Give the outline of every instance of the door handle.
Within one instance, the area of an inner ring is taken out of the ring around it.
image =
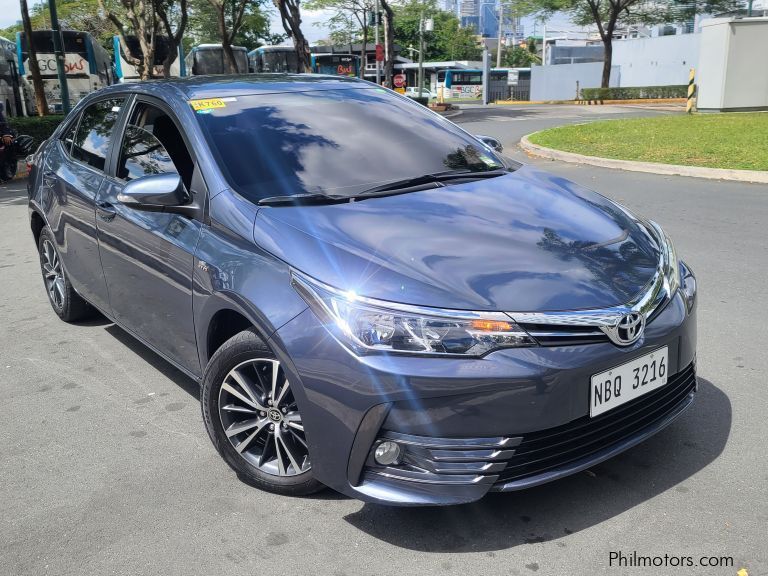
[[[111,204],[107,202],[103,202],[96,205],[96,211],[98,215],[103,221],[107,222],[112,221],[115,217],[117,213],[115,207]]]

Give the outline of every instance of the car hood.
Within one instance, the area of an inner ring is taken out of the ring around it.
[[[651,281],[659,262],[658,249],[644,227],[619,206],[604,197],[557,176],[526,166],[509,175],[422,191],[343,204],[260,208],[255,221],[254,241],[300,271],[331,286],[373,298],[417,305],[470,310],[525,311],[573,310],[626,304]]]

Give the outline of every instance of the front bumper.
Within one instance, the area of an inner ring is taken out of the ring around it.
[[[678,292],[648,325],[642,338],[631,347],[619,348],[609,343],[508,349],[495,352],[480,359],[444,358],[385,355],[355,356],[333,338],[308,309],[280,329],[272,338],[272,345],[296,388],[316,478],[330,487],[364,501],[404,505],[442,505],[475,501],[490,491],[519,490],[583,470],[637,444],[671,423],[691,402],[695,391],[696,307]],[[589,381],[594,374],[666,345],[669,349],[669,384],[596,418],[588,418]],[[396,439],[407,448],[407,466],[378,467],[371,457],[371,449],[384,437]]]

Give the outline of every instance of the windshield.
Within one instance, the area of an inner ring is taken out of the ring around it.
[[[250,95],[222,99],[222,107],[200,109],[196,114],[218,163],[233,189],[254,202],[267,197],[303,194],[324,194],[334,196],[351,196],[387,182],[455,170],[488,171],[505,167],[502,159],[446,120],[428,111],[421,105],[382,89],[370,88]]]

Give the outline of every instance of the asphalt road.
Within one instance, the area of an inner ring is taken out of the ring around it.
[[[0,186],[0,529],[0,575],[151,575],[238,574],[332,575],[489,574],[497,575],[690,574],[734,575],[742,567],[752,576],[768,573],[768,479],[766,399],[768,268],[764,229],[768,216],[768,189],[763,186],[637,174],[533,160],[535,164],[593,188],[660,222],[677,242],[678,250],[699,276],[699,350],[700,392],[693,407],[670,427],[642,445],[587,472],[526,492],[492,495],[476,504],[444,509],[396,509],[363,504],[331,492],[301,500],[268,495],[239,482],[214,451],[203,428],[195,384],[105,320],[70,326],[57,320],[48,306],[27,221],[26,194],[21,184]],[[472,132],[498,136],[514,157],[519,136],[550,125],[649,112],[615,107],[528,107],[468,111],[455,119]],[[734,566],[721,568],[609,568],[609,552],[657,556],[733,556]]]

